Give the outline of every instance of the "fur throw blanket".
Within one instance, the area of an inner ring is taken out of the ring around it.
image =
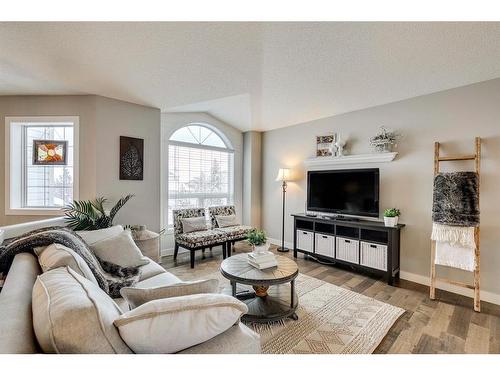
[[[473,172],[454,172],[452,173],[441,173],[437,175],[434,180],[433,206],[432,215],[432,219],[434,223],[453,226],[457,226],[474,227],[479,225],[480,216],[479,213],[479,201],[478,188],[479,182],[477,173]]]
[[[139,281],[140,273],[139,267],[123,267],[107,262],[99,260],[80,236],[70,229],[62,227],[49,227],[35,230],[13,239],[9,240],[6,245],[0,247],[0,272],[7,272],[16,254],[24,252],[28,252],[34,254],[34,248],[39,247],[48,246],[54,243],[58,243],[71,249],[77,253],[86,262],[96,279],[100,288],[113,298],[120,298],[120,289],[124,287],[132,286]]]

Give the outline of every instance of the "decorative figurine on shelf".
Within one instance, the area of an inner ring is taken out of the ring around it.
[[[342,139],[340,135],[338,135],[335,145],[337,149],[337,156],[341,157],[344,156],[344,148],[347,142],[345,141],[347,140]]]
[[[389,130],[382,126],[381,131],[374,136],[370,138],[370,145],[375,148],[376,152],[392,152],[393,147],[397,147],[397,140],[401,137],[397,132]]]

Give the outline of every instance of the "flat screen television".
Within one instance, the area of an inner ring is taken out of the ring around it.
[[[307,211],[313,211],[344,215],[379,217],[379,168],[372,169],[333,170],[327,171],[308,171],[307,178]]]

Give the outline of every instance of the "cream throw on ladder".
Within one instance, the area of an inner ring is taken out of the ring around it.
[[[468,271],[474,271],[475,267],[475,250],[474,227],[449,226],[434,223],[432,231],[431,239],[436,241],[436,247],[435,264],[462,269]]]

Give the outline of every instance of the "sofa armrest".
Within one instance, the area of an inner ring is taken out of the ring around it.
[[[38,352],[38,346],[33,329],[32,312],[32,290],[37,277],[41,272],[38,262],[36,257],[28,253],[21,253],[16,255],[11,266],[0,295],[0,353],[22,353],[26,354]]]

